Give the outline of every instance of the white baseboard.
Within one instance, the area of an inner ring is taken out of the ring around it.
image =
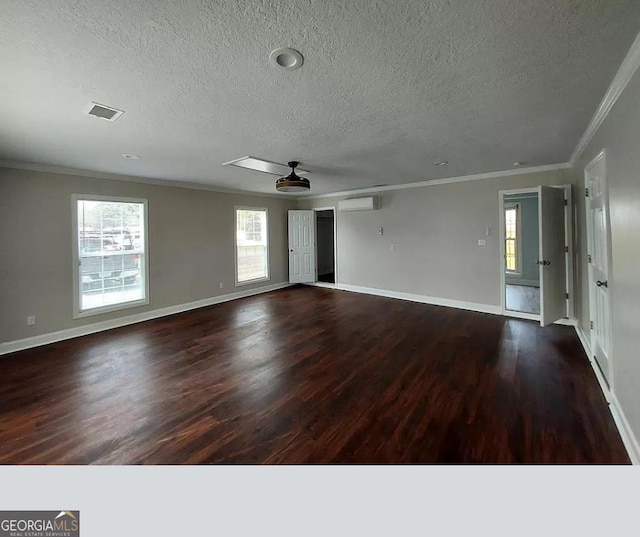
[[[23,339],[0,343],[0,355],[6,354],[98,332],[158,318],[229,301],[269,292],[291,286],[289,282],[285,282],[227,294],[154,310],[110,320],[49,333]]]
[[[597,364],[593,355],[588,341],[580,326],[576,324],[576,332],[583,347],[607,402],[612,416],[632,464],[636,465],[640,464],[640,448],[637,440],[616,397],[614,392],[610,390]]]
[[[607,403],[611,404],[611,393],[600,369],[596,362],[592,352],[587,338],[578,323],[576,323],[575,329],[587,357],[596,377],[607,402]]]
[[[609,407],[621,437],[633,465],[640,465],[640,446],[614,393],[611,393],[610,403]]]
[[[333,288],[340,290],[385,297],[399,299],[426,304],[450,307],[460,309],[478,312],[501,315],[501,307],[477,303],[473,303],[423,295],[365,287],[343,284],[336,284]]]

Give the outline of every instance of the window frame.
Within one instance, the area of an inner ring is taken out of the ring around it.
[[[271,277],[270,262],[269,220],[269,211],[267,207],[235,206],[233,214],[234,238],[234,278],[236,287],[240,287],[245,285],[249,285],[265,281],[270,281]],[[266,222],[266,234],[265,232],[266,244],[265,248],[266,256],[266,277],[255,278],[250,280],[242,281],[238,281],[238,255],[237,214],[239,210],[252,211],[264,211]]]
[[[504,240],[505,256],[505,273],[510,276],[515,277],[522,277],[522,244],[521,221],[521,206],[520,202],[508,202],[504,204],[504,232],[505,236]],[[506,226],[506,211],[512,209],[516,209],[516,237],[515,241],[516,253],[516,270],[509,270],[506,266],[506,243],[507,239]]]
[[[149,267],[149,252],[148,241],[149,235],[148,200],[144,198],[133,198],[121,196],[108,196],[88,194],[72,194],[71,199],[72,227],[72,262],[73,284],[73,318],[78,319],[141,306],[150,304]],[[81,279],[79,273],[80,260],[79,255],[78,232],[78,202],[84,200],[129,203],[139,203],[143,205],[144,245],[144,253],[143,258],[144,262],[141,266],[144,270],[144,291],[145,295],[143,299],[117,304],[103,306],[86,310],[81,310]]]

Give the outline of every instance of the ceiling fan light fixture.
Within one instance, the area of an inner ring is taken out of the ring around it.
[[[290,161],[287,165],[291,168],[291,172],[288,176],[280,178],[276,180],[276,190],[279,192],[283,192],[287,193],[309,191],[310,189],[310,182],[307,178],[302,178],[296,175],[295,170],[299,163],[296,161]]]

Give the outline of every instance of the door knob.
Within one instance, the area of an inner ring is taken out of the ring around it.
[[[544,262],[543,260],[543,265],[549,265],[552,263],[549,261],[545,260]]]
[[[597,286],[600,287],[607,287],[608,289],[608,282],[606,281],[602,281],[598,280],[596,283]]]

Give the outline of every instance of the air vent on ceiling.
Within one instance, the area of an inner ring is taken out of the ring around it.
[[[110,121],[114,121],[122,115],[124,111],[100,104],[94,102],[90,102],[85,109],[85,112],[89,115],[103,120]]]

